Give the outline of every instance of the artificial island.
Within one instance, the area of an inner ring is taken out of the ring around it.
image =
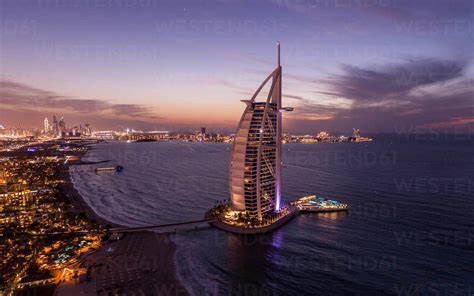
[[[280,43],[278,43],[278,59],[277,66],[261,84],[251,98],[247,100],[242,100],[246,106],[238,125],[233,144],[229,168],[229,179],[230,203],[217,205],[206,213],[206,218],[215,219],[210,224],[217,228],[236,233],[253,234],[269,232],[280,227],[297,215],[304,212],[319,212],[344,211],[348,209],[347,205],[335,201],[314,196],[303,197],[286,205],[282,205],[281,198],[282,142],[282,113],[293,111],[293,107],[282,107],[282,67],[280,63]],[[261,91],[271,80],[271,84],[265,101],[257,102],[256,100]]]

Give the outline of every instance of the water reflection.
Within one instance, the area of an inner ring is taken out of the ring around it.
[[[229,275],[229,283],[227,295],[271,295],[275,294],[272,287],[269,282],[269,271],[273,270],[278,267],[278,260],[276,252],[281,246],[283,238],[283,234],[278,231],[270,234],[258,235],[244,235],[228,234],[227,239],[228,244],[226,252],[227,264]]]
[[[298,220],[300,224],[301,223],[305,224],[310,223],[314,223],[313,219],[314,220],[316,220],[320,223],[317,223],[322,227],[329,227],[333,229],[338,226],[338,222],[340,222],[345,219],[348,215],[348,211],[339,211],[339,212],[305,213],[302,214],[295,218],[295,220]],[[332,221],[329,223],[323,223],[330,221],[328,220]]]

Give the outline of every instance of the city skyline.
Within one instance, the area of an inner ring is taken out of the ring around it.
[[[126,3],[119,1],[45,1],[3,1],[0,104],[2,125],[41,128],[45,115],[62,114],[74,125],[87,122],[99,129],[117,129],[122,128],[180,130],[205,126],[211,129],[232,132],[238,122],[240,110],[238,101],[250,98],[249,89],[259,81],[259,77],[273,68],[273,60],[267,56],[278,40],[284,45],[282,57],[287,69],[283,77],[286,87],[282,96],[296,110],[285,118],[285,132],[312,133],[322,130],[333,132],[348,131],[355,127],[367,132],[393,132],[418,128],[467,130],[473,128],[472,97],[473,60],[471,43],[473,10],[470,1],[431,2],[383,1],[367,3],[347,1],[263,1],[256,3],[241,1],[203,1],[199,4],[189,1],[151,1]],[[220,113],[211,107],[219,103]]]

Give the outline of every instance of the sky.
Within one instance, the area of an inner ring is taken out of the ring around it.
[[[212,0],[0,0],[0,123],[7,127],[41,127],[44,117],[64,116],[67,126],[89,123],[96,129],[196,130],[203,125],[214,131],[233,132],[245,106],[240,100],[249,99],[263,80],[276,66],[276,43],[281,42],[283,75],[283,105],[294,107],[294,112],[284,114],[284,132],[315,134],[321,130],[350,133],[353,128],[360,128],[362,132],[393,132],[417,130],[472,130],[474,126],[474,1],[467,0]]]

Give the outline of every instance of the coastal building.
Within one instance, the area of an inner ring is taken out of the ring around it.
[[[352,137],[356,139],[360,138],[360,129],[353,128]]]
[[[360,134],[360,130],[355,128],[354,128],[352,133],[352,137],[348,138],[349,141],[354,142],[368,142],[372,141],[372,139],[367,137],[362,137]]]
[[[86,123],[82,132],[83,135],[87,136],[91,136],[92,132],[92,131],[91,127],[89,123]]]
[[[281,190],[281,155],[282,133],[282,111],[287,110],[291,112],[292,108],[282,108],[282,68],[280,64],[280,44],[278,44],[278,64],[274,71],[264,80],[250,100],[242,100],[247,105],[239,122],[233,145],[230,166],[229,182],[231,199],[231,206],[233,211],[244,211],[251,217],[256,217],[260,221],[266,217],[280,210]],[[257,103],[256,99],[263,87],[271,80],[271,85],[265,101]]]
[[[320,140],[321,141],[325,140],[326,139],[330,136],[328,132],[324,131],[320,131],[322,132],[319,132],[316,138]]]
[[[206,127],[201,127],[201,132],[200,130],[199,139],[197,140],[202,141],[206,141],[207,137],[206,132]]]
[[[50,127],[49,129],[49,124],[48,119],[49,118],[45,117],[44,122],[44,132],[45,134],[49,133]]]
[[[59,124],[55,115],[53,115],[53,131],[54,135],[58,136],[59,132]]]
[[[66,125],[63,117],[62,116],[58,124],[59,128],[58,135],[58,137],[63,138],[66,136]]]

